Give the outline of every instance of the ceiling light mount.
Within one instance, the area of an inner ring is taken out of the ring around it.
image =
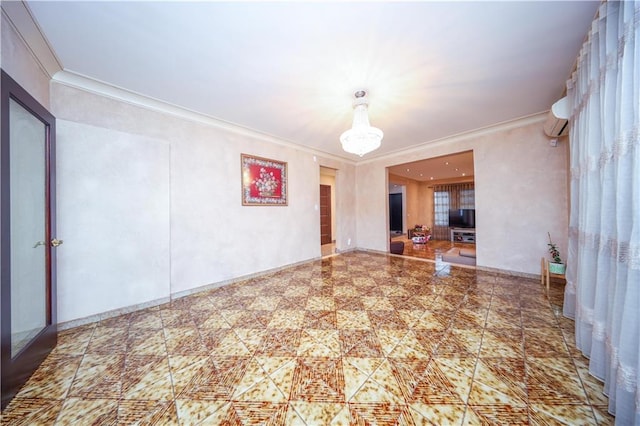
[[[380,129],[370,126],[368,115],[368,99],[364,90],[355,91],[355,99],[353,104],[354,110],[354,115],[352,128],[344,132],[340,137],[340,139],[343,149],[347,152],[359,155],[360,157],[380,147],[383,133]]]

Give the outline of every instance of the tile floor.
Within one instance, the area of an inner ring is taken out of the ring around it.
[[[351,252],[297,266],[273,274],[179,299],[167,304],[61,332],[57,347],[2,414],[3,425],[127,425],[131,424],[238,425],[340,425],[613,424],[600,384],[587,373],[587,362],[574,347],[573,322],[561,317],[562,286],[553,286],[548,299],[537,280],[453,267],[438,270],[437,263],[373,253]]]
[[[404,246],[403,255],[413,257],[432,260],[436,260],[438,255],[440,255],[453,247],[466,248],[475,248],[475,244],[452,242],[448,240],[431,240],[424,244],[416,244],[407,238],[406,233],[405,235],[393,237],[391,241],[400,241],[404,242]]]

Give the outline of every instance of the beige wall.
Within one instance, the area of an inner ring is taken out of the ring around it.
[[[1,43],[0,66],[8,74],[42,105],[48,109],[50,104],[49,99],[49,77],[16,32],[12,24],[7,18],[3,10],[0,23]]]
[[[353,191],[342,190],[345,181],[353,187],[354,166],[284,145],[269,142],[243,131],[236,132],[141,107],[54,82],[52,86],[52,108],[58,119],[58,200],[59,234],[65,241],[65,250],[59,251],[59,317],[62,322],[192,291],[202,286],[221,284],[237,278],[320,257],[319,220],[319,167],[323,164],[338,169],[335,180],[337,217],[336,223],[337,249],[356,245],[355,228],[350,217],[355,211],[345,206],[355,204]],[[245,153],[288,162],[289,205],[272,207],[241,205],[240,154]]]
[[[419,224],[424,226],[425,225],[431,228],[433,227],[433,190],[426,182],[421,182],[417,184],[418,202],[418,213],[416,223],[411,225]]]
[[[386,167],[407,162],[470,150],[474,151],[477,235],[477,266],[533,274],[539,273],[540,257],[546,256],[547,230],[551,233],[565,254],[566,252],[568,229],[567,212],[568,206],[566,180],[567,170],[565,142],[561,140],[559,148],[552,148],[542,130],[543,114],[536,116],[477,132],[427,145],[423,147],[381,159],[376,159],[359,164],[357,168],[357,225],[360,248],[382,251],[386,251],[388,247],[385,216],[374,212],[386,211],[385,199],[386,187],[385,183]]]

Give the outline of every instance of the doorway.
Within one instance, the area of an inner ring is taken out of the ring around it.
[[[336,253],[335,245],[336,221],[336,186],[337,170],[331,168],[320,166],[320,197],[319,202],[320,226],[321,256],[326,256]]]
[[[332,241],[332,233],[331,220],[332,216],[331,205],[331,186],[320,184],[320,231],[321,245],[330,244]]]
[[[1,307],[0,313],[1,403],[3,410],[57,343],[56,314],[55,249],[61,242],[55,238],[55,118],[9,76],[2,70],[1,75],[1,126],[0,148],[1,174],[0,197],[1,260],[2,272],[0,277]]]
[[[403,210],[402,206],[403,202],[403,198],[401,193],[395,193],[393,194],[389,194],[389,211],[390,229],[389,227],[390,233],[401,234],[403,229]]]
[[[455,243],[451,240],[449,214],[451,209],[473,209],[475,202],[475,191],[469,188],[475,188],[474,157],[472,150],[448,154],[440,157],[427,158],[388,167],[388,180],[389,194],[400,192],[397,188],[404,188],[404,202],[403,208],[405,236],[397,236],[393,239],[405,242],[405,255],[434,259],[438,251],[446,251],[447,247]],[[418,228],[422,229],[429,228],[431,239],[427,244],[414,244],[410,237],[411,231]],[[443,196],[441,188],[449,186],[464,188],[459,192],[464,195],[454,200],[454,197]],[[392,214],[392,207],[390,198],[389,211],[390,221]]]

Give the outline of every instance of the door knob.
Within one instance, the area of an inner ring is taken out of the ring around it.
[[[63,244],[63,240],[59,240],[55,238],[54,237],[51,241],[51,246],[53,247],[57,247],[62,244]]]
[[[46,242],[44,241],[38,241],[38,243],[37,241],[33,247],[34,248],[36,248],[41,245],[46,245]]]

